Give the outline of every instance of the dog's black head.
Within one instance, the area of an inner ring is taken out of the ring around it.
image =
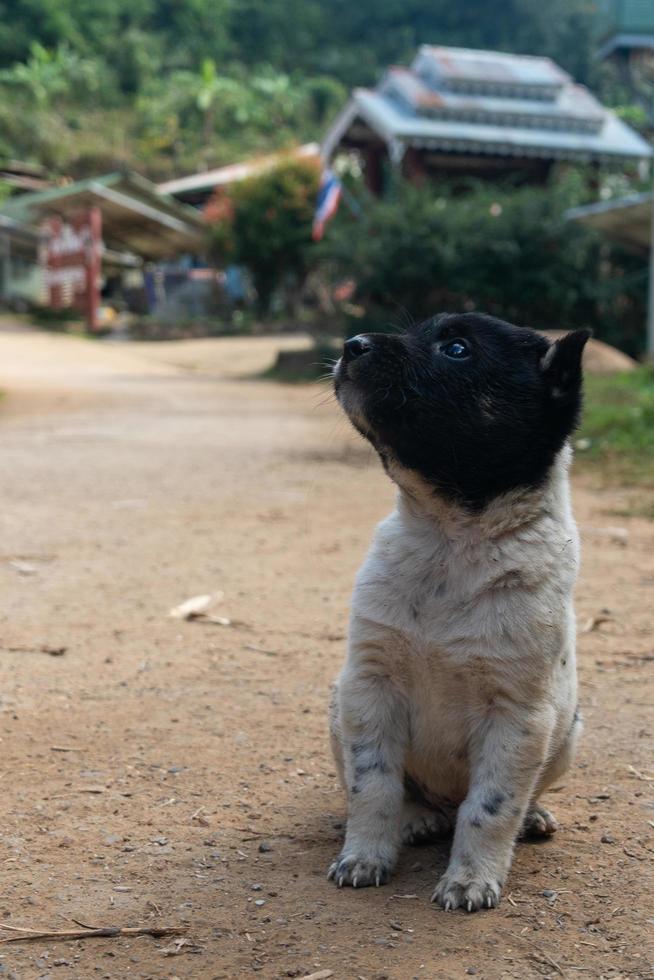
[[[388,471],[395,475],[403,468],[417,472],[440,496],[479,510],[495,497],[511,489],[541,485],[555,457],[577,424],[581,405],[581,355],[591,331],[581,329],[551,344],[539,333],[484,315],[472,313],[438,315],[402,335],[366,334],[348,340],[335,370],[336,395],[355,426],[374,445]]]

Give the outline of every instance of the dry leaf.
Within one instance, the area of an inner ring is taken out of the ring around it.
[[[224,593],[220,591],[215,593],[199,595],[192,597],[169,611],[169,616],[176,619],[189,620],[205,615],[209,609],[220,602],[224,598]]]
[[[33,564],[19,559],[14,559],[9,561],[9,566],[21,575],[28,576],[36,574],[38,570]]]
[[[638,770],[633,766],[629,764],[628,768],[632,775],[641,781],[654,782],[654,775],[648,775]]]
[[[173,956],[177,956],[183,953],[198,953],[202,951],[198,945],[183,937],[175,940],[171,946],[165,947],[160,949],[159,952],[163,955],[168,957]]]
[[[600,614],[595,616],[590,617],[583,626],[580,631],[581,634],[586,634],[597,630],[603,623],[614,622],[613,617]]]

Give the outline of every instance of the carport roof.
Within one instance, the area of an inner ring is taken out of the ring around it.
[[[615,200],[601,202],[571,209],[566,212],[566,217],[570,220],[578,221],[595,229],[609,237],[627,246],[645,252],[650,249],[652,234],[652,220],[654,204],[654,192],[645,192],[626,196]]]
[[[101,209],[103,221],[103,237],[110,246],[127,250],[147,259],[156,260],[173,257],[181,253],[198,251],[202,247],[205,224],[200,213],[158,192],[154,184],[135,174],[116,172],[35,193],[21,195],[4,203],[2,211],[17,220],[33,224],[48,214],[54,213],[65,217],[80,209],[96,206]]]

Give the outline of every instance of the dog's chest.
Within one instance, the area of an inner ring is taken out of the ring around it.
[[[475,660],[487,661],[549,657],[560,647],[562,627],[576,570],[576,541],[567,528],[551,524],[537,531],[495,540],[451,538],[435,529],[407,528],[396,513],[381,524],[368,557],[358,576],[354,602],[355,613],[404,637],[408,654],[428,659],[435,668],[437,661],[473,666]]]
[[[441,646],[449,640],[470,638],[488,633],[505,615],[510,601],[521,602],[516,592],[522,575],[515,562],[491,548],[453,548],[447,541],[436,536],[422,540],[412,535],[392,534],[390,538],[376,543],[359,576],[356,593],[356,608],[369,618],[403,634],[415,646],[426,650],[436,642]]]

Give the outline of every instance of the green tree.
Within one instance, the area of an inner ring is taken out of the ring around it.
[[[303,284],[309,268],[309,258],[312,247],[311,228],[319,177],[316,167],[308,163],[289,160],[273,169],[235,185],[231,194],[232,213],[213,230],[214,255],[225,264],[242,264],[250,271],[257,294],[259,310],[262,315],[269,313],[273,296],[277,290],[283,290],[291,302]]]
[[[0,84],[19,89],[32,98],[38,109],[43,109],[50,105],[55,104],[64,96],[69,95],[79,86],[83,87],[85,96],[91,94],[99,85],[97,65],[87,59],[81,57],[64,44],[52,50],[47,49],[37,42],[33,42],[30,49],[30,55],[26,62],[18,62],[11,67],[0,72]]]

